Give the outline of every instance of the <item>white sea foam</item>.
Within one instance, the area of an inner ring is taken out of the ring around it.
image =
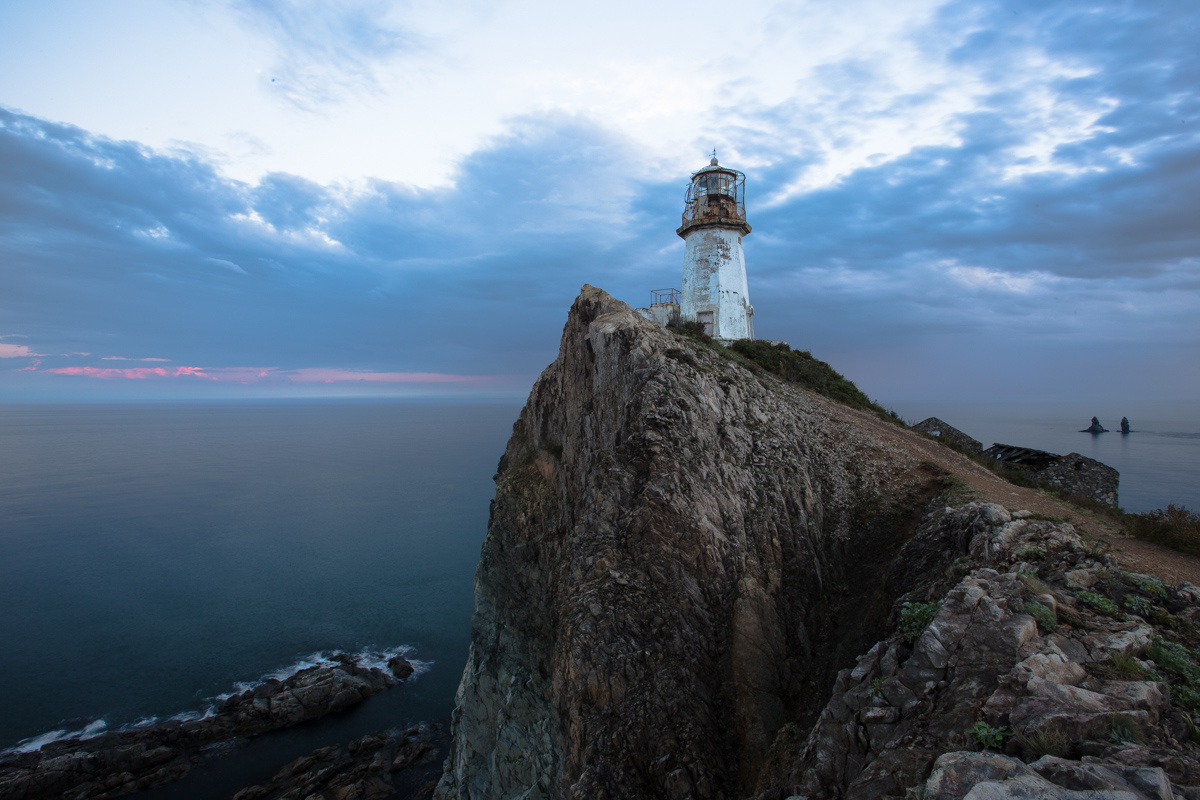
[[[205,699],[203,707],[166,717],[168,721],[189,722],[207,719],[215,715],[220,704],[229,698],[255,688],[272,679],[284,681],[304,670],[316,666],[333,667],[337,656],[346,655],[341,649],[311,653],[280,669],[264,675],[256,681],[240,681],[234,683],[234,691]],[[364,668],[381,670],[392,675],[387,661],[397,656],[406,657],[414,670],[408,681],[427,673],[435,662],[407,658],[415,649],[407,644],[388,649],[367,648],[350,655],[354,662]],[[21,741],[14,747],[0,753],[20,753],[36,751],[53,742],[68,740],[86,740],[100,735],[109,729],[105,719],[98,719],[77,730],[58,729]],[[161,718],[157,716],[148,716],[122,726],[115,730],[133,730],[147,728],[159,723]]]
[[[204,708],[180,713],[169,717],[168,721],[188,722],[208,719],[216,714],[216,706],[210,704]]]
[[[53,742],[70,739],[85,740],[99,735],[107,730],[107,722],[103,718],[91,722],[82,728],[72,731],[61,729],[53,731],[19,742],[17,746],[2,752],[11,753],[19,753],[38,751],[44,746]]]

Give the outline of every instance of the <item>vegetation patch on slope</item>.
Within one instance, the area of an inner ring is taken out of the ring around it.
[[[872,412],[903,427],[908,426],[896,413],[875,403],[852,382],[836,371],[828,364],[813,357],[810,352],[792,350],[787,344],[753,340],[736,340],[726,348],[717,348],[739,356],[738,360],[791,383],[795,383],[809,390],[856,409]],[[684,322],[672,330],[702,344],[717,347],[713,339],[704,333],[701,324],[693,322]]]

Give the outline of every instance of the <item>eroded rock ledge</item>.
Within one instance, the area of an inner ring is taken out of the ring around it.
[[[586,286],[570,311],[557,359],[536,382],[504,455],[478,573],[470,655],[457,697],[451,753],[438,792],[443,798],[575,798],[895,797],[985,784],[943,777],[976,774],[1023,781],[1104,781],[1078,764],[1085,757],[1127,767],[1160,768],[1165,782],[1197,783],[1188,716],[1171,700],[1170,677],[1129,679],[1103,670],[1138,663],[1157,635],[1185,638],[1198,596],[1174,589],[1143,595],[1140,618],[1114,608],[1108,617],[1078,599],[1087,581],[1118,599],[1128,586],[1065,525],[981,503],[955,509],[935,499],[947,488],[944,471],[904,443],[905,433],[881,434],[877,420],[803,391],[639,317],[602,291]],[[1001,732],[995,744],[1019,751],[1018,741],[1070,741],[1062,754],[1073,766],[950,770],[938,756],[979,747],[968,732],[980,721]],[[904,603],[927,604],[934,621],[910,643],[901,633]]]

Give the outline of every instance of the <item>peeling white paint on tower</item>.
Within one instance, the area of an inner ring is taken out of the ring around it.
[[[744,173],[719,166],[714,153],[710,165],[693,174],[686,194],[682,225],[676,231],[686,242],[680,310],[682,320],[702,322],[706,333],[719,340],[753,339],[753,309],[749,301],[742,238],[752,232],[744,211]]]

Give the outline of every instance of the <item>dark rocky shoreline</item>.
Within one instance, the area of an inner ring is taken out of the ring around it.
[[[115,730],[84,739],[68,739],[49,743],[34,751],[0,753],[0,800],[38,800],[61,797],[76,800],[110,798],[173,781],[252,736],[287,727],[345,710],[409,678],[415,671],[411,663],[400,655],[388,659],[386,667],[368,666],[353,656],[339,653],[314,666],[304,668],[285,678],[270,678],[242,692],[225,697],[204,718],[188,720],[173,719],[150,726]]]
[[[285,765],[269,783],[247,787],[235,794],[233,800],[282,800],[286,798],[328,797],[337,800],[380,800],[399,797],[430,797],[440,776],[450,737],[448,725],[441,723],[420,723],[406,728],[395,728],[361,737],[345,745],[320,748]]]

